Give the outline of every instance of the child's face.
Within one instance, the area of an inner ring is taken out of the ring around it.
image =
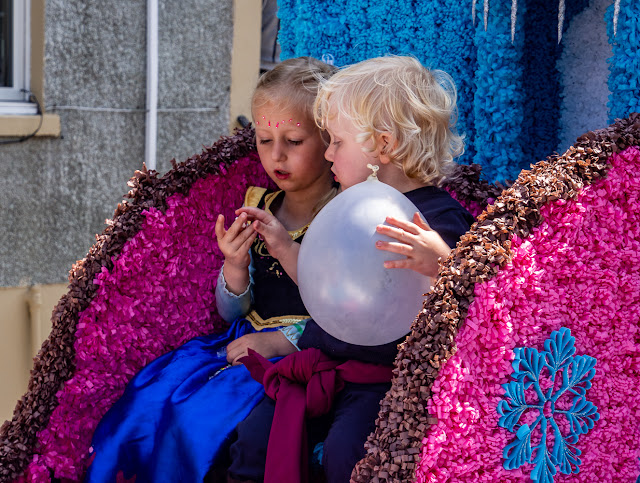
[[[327,120],[325,127],[330,136],[330,143],[325,153],[325,158],[333,163],[332,170],[335,175],[336,180],[340,183],[342,188],[346,189],[365,180],[372,172],[367,164],[379,165],[380,162],[377,151],[371,152],[363,151],[363,145],[356,141],[357,130],[352,122],[339,116],[334,116]],[[369,140],[370,145],[374,143]]]
[[[308,118],[304,112],[294,108],[284,107],[276,103],[268,102],[253,110],[256,132],[256,140],[258,153],[262,164],[267,173],[279,188],[287,192],[322,188],[323,183],[328,190],[331,184],[330,165],[324,157],[325,144],[318,129],[313,120]]]

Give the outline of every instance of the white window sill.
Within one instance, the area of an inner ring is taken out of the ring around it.
[[[9,115],[33,115],[37,114],[38,110],[37,105],[34,103],[14,101],[0,101],[0,116]]]

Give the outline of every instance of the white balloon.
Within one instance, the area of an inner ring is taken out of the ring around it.
[[[371,176],[365,181],[353,186],[335,197],[318,213],[305,234],[299,254],[298,265],[298,283],[302,299],[311,317],[329,334],[348,343],[369,346],[384,344],[397,339],[408,333],[412,322],[422,307],[423,296],[429,289],[431,279],[410,269],[387,269],[382,265],[385,260],[400,259],[406,257],[375,248],[376,240],[396,241],[376,232],[376,226],[384,223],[387,215],[403,220],[411,220],[418,208],[400,192]]]

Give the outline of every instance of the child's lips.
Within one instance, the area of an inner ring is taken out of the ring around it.
[[[277,178],[283,180],[288,179],[290,176],[291,175],[287,172],[280,170],[276,170],[274,173]]]

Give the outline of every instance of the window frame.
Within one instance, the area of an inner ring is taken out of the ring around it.
[[[0,106],[4,106],[4,111],[0,109],[0,143],[3,138],[48,137],[59,138],[61,134],[61,118],[56,114],[45,112],[44,71],[45,37],[45,4],[47,0],[13,0],[14,4],[21,3],[27,8],[24,9],[25,15],[21,29],[25,40],[23,47],[27,49],[28,56],[24,56],[26,75],[24,87],[29,91],[24,93],[24,99],[35,98],[40,106],[40,111],[35,103],[24,101],[0,101]],[[25,112],[24,107],[31,109]]]
[[[12,0],[12,27],[13,53],[12,57],[13,87],[0,87],[0,115],[20,115],[37,114],[38,110],[36,103],[30,102],[30,49],[31,45],[30,1]]]

